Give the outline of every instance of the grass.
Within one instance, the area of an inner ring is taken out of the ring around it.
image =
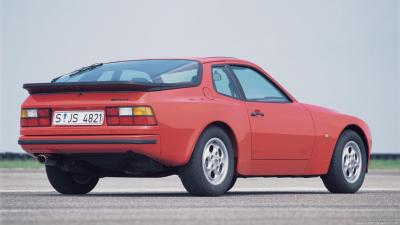
[[[31,159],[33,160],[0,160],[0,168],[13,169],[32,169],[43,168],[44,166],[45,165],[41,164],[35,160]]]
[[[371,160],[369,165],[369,169],[372,170],[400,170],[400,160]]]
[[[35,160],[0,160],[0,168],[14,169],[19,168],[24,169],[32,169],[43,168],[44,166],[45,165],[39,163]],[[371,160],[370,162],[369,169],[372,170],[400,170],[400,160]]]

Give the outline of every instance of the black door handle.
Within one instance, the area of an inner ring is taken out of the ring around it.
[[[262,111],[256,110],[250,114],[252,117],[256,117],[260,116],[263,117],[264,115],[264,113],[260,112]]]

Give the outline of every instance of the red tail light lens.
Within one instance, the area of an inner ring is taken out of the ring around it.
[[[118,108],[116,107],[114,108],[106,108],[106,112],[107,116],[117,116],[117,117],[119,116],[118,112]]]
[[[21,127],[31,127],[46,126],[50,126],[51,124],[51,110],[49,109],[22,109],[21,112],[21,119],[20,124],[21,122]]]
[[[147,116],[137,116],[133,118],[134,120],[134,124],[137,125],[146,125],[151,124],[155,125],[156,123],[155,117]]]
[[[38,109],[38,117],[41,118],[50,118],[50,109]]]
[[[106,108],[107,125],[112,126],[124,126],[139,125],[143,125],[152,126],[157,125],[157,122],[155,116],[151,107],[145,106],[136,106],[132,107],[110,107]]]

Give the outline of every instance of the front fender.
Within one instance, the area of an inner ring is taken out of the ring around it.
[[[372,144],[370,130],[365,122],[358,118],[340,113],[320,107],[309,105],[305,105],[312,115],[314,120],[316,132],[316,139],[312,155],[306,168],[305,173],[306,174],[322,175],[327,173],[330,163],[337,141],[344,130],[356,127],[362,132],[361,136],[364,135],[367,149],[368,149],[367,154],[369,159],[369,157]]]

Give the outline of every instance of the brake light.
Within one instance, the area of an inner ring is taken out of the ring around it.
[[[22,109],[21,112],[21,117],[20,124],[21,122],[21,127],[31,127],[46,126],[50,126],[51,122],[50,123],[50,118],[51,112],[50,114],[50,109]]]
[[[106,110],[107,121],[107,125],[112,126],[119,126],[140,125],[157,125],[155,116],[151,107],[145,106],[139,106],[129,107],[123,106],[125,107],[107,107]]]

